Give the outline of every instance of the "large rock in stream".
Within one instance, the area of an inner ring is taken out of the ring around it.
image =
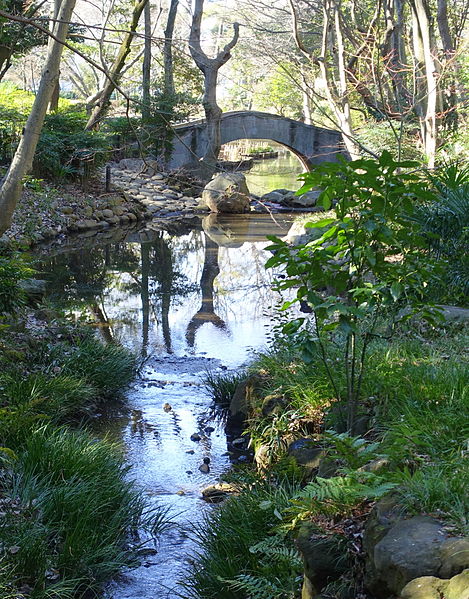
[[[249,190],[247,186],[245,176],[241,173],[223,173],[215,176],[205,187],[202,194],[202,204],[205,204],[212,212],[219,213],[242,213],[249,212],[250,206]]]

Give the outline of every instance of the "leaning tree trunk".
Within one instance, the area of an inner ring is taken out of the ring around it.
[[[63,0],[58,15],[58,19],[52,29],[53,38],[49,39],[48,53],[41,77],[39,88],[29,116],[23,131],[23,134],[10,166],[1,184],[0,191],[0,235],[9,228],[13,214],[22,191],[22,180],[31,168],[35,152],[47,110],[49,104],[59,76],[60,62],[69,25],[76,0]]]
[[[231,56],[230,52],[237,43],[239,36],[239,23],[233,23],[234,33],[233,38],[224,48],[220,50],[214,58],[209,58],[202,49],[200,39],[204,0],[195,0],[195,4],[189,40],[190,52],[197,66],[202,72],[204,76],[204,93],[202,102],[204,108],[207,125],[207,146],[205,154],[201,161],[201,175],[205,178],[209,178],[215,171],[221,145],[220,136],[220,125],[222,112],[217,103],[216,96],[217,79],[219,69],[228,61]]]
[[[100,122],[104,117],[109,107],[110,99],[112,94],[119,82],[120,76],[127,57],[130,52],[132,42],[142,13],[148,0],[137,0],[134,7],[130,24],[127,32],[122,41],[116,58],[108,73],[106,75],[106,81],[88,120],[85,130],[91,130],[97,128]]]

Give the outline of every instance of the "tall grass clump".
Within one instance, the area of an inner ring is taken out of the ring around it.
[[[62,369],[63,374],[81,377],[95,387],[101,397],[106,398],[120,393],[135,375],[136,361],[135,355],[127,349],[116,343],[103,344],[94,337],[86,336],[83,340],[78,340],[72,349],[65,358]]]
[[[291,592],[292,587],[299,588],[298,576],[301,569],[291,540],[275,530],[281,523],[281,511],[288,506],[290,498],[295,494],[295,488],[287,483],[280,485],[272,485],[265,481],[259,480],[244,490],[242,494],[226,501],[219,509],[208,514],[197,528],[195,533],[199,548],[190,567],[184,584],[186,597],[197,599],[237,599],[253,595],[241,591],[258,585],[272,597],[294,596],[285,594],[273,594],[273,588]]]
[[[228,408],[232,398],[238,385],[245,377],[245,372],[219,372],[212,370],[207,370],[204,374],[201,379],[202,384],[207,393],[211,396],[214,402],[223,408]]]
[[[91,413],[96,406],[97,390],[82,379],[71,376],[61,375],[52,376],[42,373],[34,373],[21,377],[10,374],[0,375],[0,397],[3,403],[18,414],[33,414],[40,415],[55,422],[64,422],[76,417]]]
[[[30,597],[45,599],[56,588],[68,588],[73,594],[99,590],[101,585],[122,568],[134,562],[135,555],[128,544],[128,537],[142,527],[154,536],[162,522],[160,513],[150,509],[142,495],[127,478],[127,468],[118,450],[107,441],[96,441],[85,432],[54,428],[47,426],[36,428],[17,451],[8,468],[3,474],[0,485],[5,516],[0,520],[0,546],[2,550],[2,563],[13,572],[13,581],[16,588],[27,585],[32,589]]]

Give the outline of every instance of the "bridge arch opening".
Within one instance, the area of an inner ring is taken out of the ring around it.
[[[236,170],[241,171],[245,174],[250,191],[257,195],[262,195],[276,189],[285,189],[296,190],[302,185],[297,176],[308,170],[306,159],[284,144],[268,139],[260,139],[242,138],[225,143],[222,147],[219,155],[220,165],[228,170]]]

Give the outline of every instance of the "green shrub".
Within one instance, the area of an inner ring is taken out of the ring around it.
[[[321,229],[322,234],[309,242],[293,246],[273,236],[268,237],[275,243],[267,248],[275,254],[266,262],[266,267],[280,267],[285,274],[275,282],[278,291],[293,289],[295,294],[282,308],[286,311],[293,303],[304,302],[314,314],[314,320],[293,315],[283,329],[285,334],[290,334],[302,348],[305,361],[322,360],[335,394],[344,406],[347,428],[353,435],[363,402],[362,385],[366,370],[366,357],[371,342],[377,337],[386,337],[390,334],[379,329],[384,317],[389,319],[389,326],[405,317],[404,306],[410,315],[417,312],[430,320],[436,316],[426,305],[425,291],[429,281],[435,277],[435,268],[429,256],[424,253],[425,247],[419,226],[412,219],[416,204],[435,198],[418,173],[418,162],[395,162],[389,152],[384,151],[378,160],[361,159],[349,162],[323,163],[302,177],[306,183],[297,193],[317,187],[322,189],[319,200],[325,209],[330,209],[335,199],[335,217],[307,224],[312,229]],[[341,361],[332,369],[328,353],[330,338],[341,351]]]
[[[97,441],[84,432],[73,432],[44,426],[33,431],[0,481],[5,516],[0,520],[0,545],[4,567],[12,569],[15,586],[29,585],[33,589],[31,597],[43,599],[53,593],[59,597],[99,590],[100,586],[123,567],[134,562],[136,556],[127,544],[129,534],[135,534],[138,528],[146,530],[152,535],[157,534],[164,523],[161,510],[150,510],[142,495],[126,477],[127,470],[123,458],[114,446],[104,441]]]
[[[452,303],[459,302],[466,303],[469,295],[469,254],[467,250],[469,243],[469,169],[455,169],[450,166],[444,174],[433,175],[432,180],[439,192],[437,201],[430,202],[419,208],[416,214],[416,221],[420,223],[427,236],[430,248],[434,255],[444,264],[443,275],[438,285],[434,285],[432,289],[437,300]]]
[[[88,116],[85,112],[73,111],[65,112],[61,111],[46,116],[34,160],[33,169],[35,175],[52,180],[75,179],[82,177],[86,178],[94,174],[97,169],[106,162],[109,156],[110,144],[107,135],[98,131],[84,131]]]
[[[18,283],[31,275],[34,271],[29,267],[27,259],[21,254],[8,253],[8,254],[0,254],[0,315],[13,313],[25,303],[25,294]]]
[[[35,94],[21,89],[11,82],[0,82],[0,163],[9,164],[19,142],[22,130],[32,107],[35,98]],[[59,106],[62,110],[66,108],[70,107],[70,102],[62,98],[59,101]]]
[[[399,148],[400,150],[400,159],[405,160],[417,160],[424,163],[424,154],[421,147],[419,147],[419,140],[418,125],[410,123],[406,124],[398,121],[391,123],[387,120],[377,121],[373,119],[369,119],[363,124],[358,132],[358,139],[362,145],[373,152],[377,155],[384,151],[388,151],[397,161],[399,158]]]

